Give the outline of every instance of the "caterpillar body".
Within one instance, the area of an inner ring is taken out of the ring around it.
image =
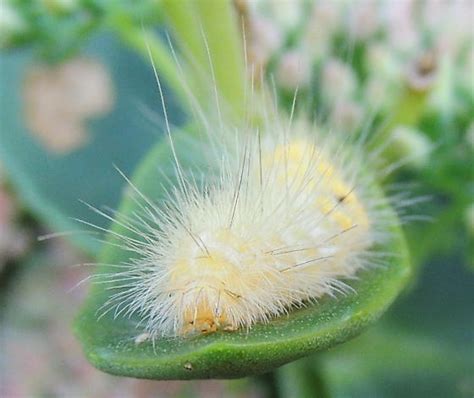
[[[186,336],[191,334],[252,328],[256,323],[267,322],[298,307],[314,303],[322,296],[348,293],[351,289],[345,281],[356,276],[358,270],[380,263],[372,248],[387,237],[385,220],[386,200],[373,197],[371,186],[376,182],[362,169],[360,153],[303,121],[276,122],[267,120],[261,128],[236,128],[232,139],[201,140],[199,152],[205,154],[211,146],[215,155],[209,155],[208,167],[217,170],[217,176],[199,184],[196,177],[198,170],[187,176],[177,160],[176,171],[177,185],[165,203],[154,203],[152,198],[146,198],[135,188],[144,201],[142,216],[122,221],[142,239],[122,238],[124,246],[139,256],[123,265],[124,270],[111,275],[111,279],[128,281],[106,302],[106,307],[115,309],[116,314],[139,314],[150,336]],[[231,137],[228,133],[213,136]]]

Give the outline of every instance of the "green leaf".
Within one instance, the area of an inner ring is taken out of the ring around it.
[[[148,120],[144,108],[161,113],[159,97],[150,63],[142,60],[110,36],[102,34],[94,38],[82,54],[97,60],[103,64],[110,74],[113,84],[115,101],[111,112],[85,121],[90,141],[84,146],[67,154],[60,154],[49,151],[27,127],[23,96],[25,73],[32,63],[39,62],[30,51],[20,51],[0,55],[0,160],[7,170],[11,180],[23,203],[54,231],[70,231],[85,230],[84,226],[76,222],[72,218],[83,219],[103,227],[109,225],[105,219],[94,214],[78,200],[85,201],[97,207],[106,206],[117,208],[124,182],[113,167],[113,163],[126,173],[135,168],[136,164],[156,141],[161,128]],[[100,246],[93,236],[85,234],[74,234],[70,237],[81,247],[92,253],[96,253]],[[171,116],[177,115],[176,108],[168,104],[168,111]],[[166,100],[173,99],[167,94]]]
[[[138,325],[139,319],[133,318],[114,317],[110,312],[98,320],[98,316],[111,291],[98,284],[93,287],[88,298],[75,323],[77,334],[91,363],[100,369],[113,374],[143,378],[162,379],[233,378],[267,372],[281,365],[309,354],[345,341],[359,333],[380,316],[395,298],[410,277],[411,271],[408,263],[405,242],[398,227],[393,227],[393,238],[388,247],[381,248],[398,254],[386,266],[360,272],[358,281],[347,282],[358,292],[335,298],[324,297],[315,305],[292,311],[289,316],[282,316],[266,324],[258,324],[249,331],[224,332],[181,338],[158,338],[153,342],[134,344],[135,337],[143,332]],[[163,142],[154,149],[141,165],[132,180],[134,185],[155,202],[164,196],[160,183],[158,169],[170,170],[173,164],[168,143]],[[178,133],[173,141],[184,169],[198,159],[199,153],[189,146],[185,135]],[[99,263],[116,264],[129,259],[130,254],[114,246],[107,246],[100,257]],[[120,212],[126,216],[138,210],[138,205],[130,198],[125,197]],[[128,234],[117,222],[112,228],[115,233]],[[99,267],[98,273],[112,272],[109,267]]]

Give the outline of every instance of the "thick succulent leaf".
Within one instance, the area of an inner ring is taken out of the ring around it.
[[[80,218],[104,227],[108,224],[106,220],[93,214],[79,199],[98,207],[103,206],[117,207],[124,181],[114,169],[113,163],[128,174],[156,140],[160,127],[148,120],[142,110],[146,107],[154,111],[161,112],[156,86],[149,83],[154,81],[151,65],[126,49],[109,35],[99,35],[92,39],[82,54],[103,63],[113,82],[114,102],[111,112],[86,121],[89,137],[88,143],[84,146],[65,154],[54,153],[44,146],[27,127],[24,101],[25,75],[31,64],[39,62],[31,51],[18,51],[0,55],[0,62],[0,160],[9,172],[12,183],[19,192],[22,200],[35,214],[55,231],[83,230],[85,228],[71,218]],[[100,246],[91,235],[72,234],[73,241],[90,252],[96,252]],[[170,113],[175,114],[173,107],[167,107]]]
[[[176,338],[160,338],[135,345],[134,339],[144,331],[138,326],[138,319],[118,317],[114,318],[113,311],[98,319],[98,315],[110,292],[101,285],[94,285],[88,299],[76,321],[76,330],[89,360],[97,367],[111,374],[154,379],[233,378],[262,373],[298,358],[345,341],[361,332],[365,327],[377,319],[401,291],[411,274],[404,240],[398,227],[394,227],[393,238],[388,247],[380,248],[397,253],[386,266],[359,272],[359,280],[347,282],[358,292],[335,298],[325,297],[314,305],[292,311],[289,316],[283,316],[268,323],[256,325],[250,331],[220,332],[192,337]],[[134,185],[154,201],[164,196],[158,169],[171,170],[173,164],[168,143],[162,143],[145,159],[132,180]],[[190,147],[184,136],[175,135],[175,144],[183,167],[193,164],[199,157],[199,153]],[[107,246],[100,257],[100,263],[115,264],[128,259],[129,254],[115,246]],[[129,198],[125,198],[121,208],[121,213],[130,215],[137,210],[137,205]],[[126,230],[116,223],[113,227],[114,232],[126,234]],[[98,272],[112,272],[108,269],[101,267]]]

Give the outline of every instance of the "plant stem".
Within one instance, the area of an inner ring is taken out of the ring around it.
[[[243,47],[240,38],[235,12],[230,1],[223,1],[217,2],[210,0],[201,0],[195,3],[199,10],[205,36],[208,43],[210,61],[213,65],[215,76],[215,83],[220,94],[226,103],[232,111],[232,116],[237,117],[242,117],[244,112],[244,94],[245,90],[244,81],[244,70]]]
[[[245,79],[244,72],[243,47],[241,42],[235,13],[231,1],[194,0],[164,0],[163,5],[167,19],[189,64],[187,71],[193,83],[193,87],[196,91],[195,95],[199,98],[203,95],[207,100],[208,106],[216,107],[218,101],[224,117],[228,117],[235,120],[242,119],[244,112]]]
[[[196,0],[183,0],[179,1],[173,0],[163,0],[162,7],[166,14],[166,19],[171,28],[174,38],[178,41],[181,48],[189,63],[196,68],[201,68],[205,65],[207,65],[205,49],[200,27],[198,14],[195,6]]]
[[[279,396],[283,398],[327,398],[329,395],[324,378],[319,369],[319,365],[314,356],[304,358],[282,367],[277,370],[277,381]]]
[[[185,91],[175,63],[169,48],[159,37],[159,36],[150,29],[143,28],[136,25],[126,16],[120,15],[109,19],[108,24],[117,33],[124,43],[144,57],[145,60],[152,61],[157,70],[159,75],[173,91],[176,96],[185,108],[188,104],[188,97]]]
[[[278,377],[275,371],[270,372],[256,376],[254,377],[257,383],[263,387],[264,391],[264,396],[267,398],[279,398],[280,396],[278,386]]]

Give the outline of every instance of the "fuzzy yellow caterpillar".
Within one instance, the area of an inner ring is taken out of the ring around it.
[[[361,168],[358,155],[340,145],[334,145],[309,125],[301,123],[287,129],[280,123],[267,122],[263,133],[250,127],[237,132],[234,143],[209,144],[220,159],[208,163],[219,171],[217,177],[199,185],[193,176],[185,178],[178,165],[179,188],[175,189],[166,203],[154,203],[152,198],[144,198],[144,213],[135,220],[122,220],[126,227],[140,235],[142,239],[123,238],[125,245],[140,256],[124,265],[126,270],[110,275],[114,279],[124,281],[122,290],[112,296],[106,304],[118,314],[140,314],[150,336],[177,336],[226,330],[249,329],[257,323],[266,322],[295,308],[314,303],[322,296],[347,293],[350,289],[345,280],[355,277],[358,270],[378,262],[372,247],[385,238],[384,202],[373,198],[371,186],[375,183]],[[205,156],[206,144],[199,151]]]
[[[190,138],[180,145],[180,155],[191,156],[202,166],[188,170],[182,167],[168,120],[160,80],[156,74],[175,171],[176,182],[165,198],[147,197],[131,183],[140,211],[114,220],[128,232],[124,234],[112,233],[132,256],[128,262],[110,265],[121,271],[101,275],[118,290],[103,305],[103,313],[113,310],[116,316],[139,315],[146,336],[182,336],[219,331],[248,330],[258,323],[265,323],[298,307],[317,304],[319,297],[348,293],[351,289],[346,280],[357,277],[358,270],[383,263],[384,253],[373,249],[388,238],[388,224],[393,218],[385,199],[374,193],[375,180],[362,164],[367,159],[360,145],[344,145],[339,137],[294,117],[297,89],[288,121],[265,96],[265,89],[257,96],[252,85],[245,108],[251,111],[256,104],[258,118],[242,117],[236,123],[220,99],[207,43],[215,99],[215,112],[199,102],[182,78],[195,118],[204,138]],[[177,69],[182,70],[176,57]]]

